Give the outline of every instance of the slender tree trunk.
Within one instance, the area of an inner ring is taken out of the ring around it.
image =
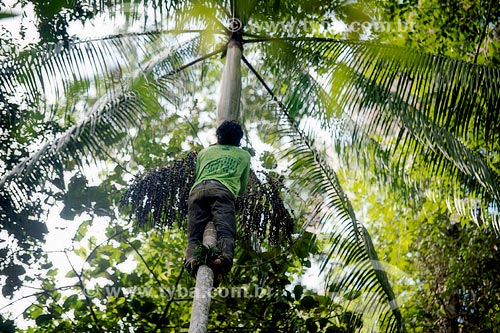
[[[195,290],[194,295],[189,333],[203,333],[207,332],[208,317],[211,299],[211,293],[213,285],[214,274],[211,268],[206,265],[203,265],[199,267],[197,274]],[[210,221],[204,231],[203,240],[204,245],[209,246],[215,246],[217,239],[215,225]]]
[[[228,45],[226,57],[226,61],[221,80],[220,93],[217,114],[217,126],[226,120],[237,120],[239,113],[239,107],[241,92],[241,75],[240,64],[242,52],[240,42],[231,39]],[[207,332],[208,317],[210,306],[214,275],[212,269],[205,265],[198,268],[189,333],[203,333]],[[203,240],[204,245],[209,246],[215,246],[217,239],[216,231],[213,222],[209,222],[205,230]]]
[[[241,44],[239,41],[233,39],[229,41],[226,57],[226,61],[221,80],[219,101],[218,105],[217,123],[218,127],[224,120],[238,120],[240,99],[242,86],[241,81],[241,59],[242,55]]]

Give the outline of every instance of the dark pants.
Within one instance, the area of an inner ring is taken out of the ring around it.
[[[225,270],[229,270],[232,265],[234,254],[234,242],[236,235],[235,199],[232,193],[223,185],[219,182],[214,180],[208,180],[199,184],[191,191],[188,202],[188,245],[186,251],[186,259],[190,259],[194,250],[202,243],[204,230],[208,222],[212,220],[215,226],[217,233],[217,245],[222,251],[222,255],[227,262],[227,266]]]

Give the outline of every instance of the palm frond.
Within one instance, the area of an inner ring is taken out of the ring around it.
[[[332,137],[337,138],[339,147],[352,145],[365,153],[361,154],[360,158],[373,156],[364,144],[368,141],[377,142],[376,149],[380,168],[375,164],[375,171],[383,174],[382,178],[397,178],[389,173],[399,170],[401,174],[416,160],[433,165],[435,174],[447,172],[462,186],[466,186],[468,192],[474,191],[483,201],[486,206],[500,202],[499,182],[500,176],[490,163],[491,149],[496,149],[500,131],[499,94],[500,78],[498,69],[475,65],[438,56],[400,49],[395,47],[358,42],[318,39],[278,39],[269,39],[274,50],[272,64],[280,63],[287,68],[281,72],[281,82],[287,82],[293,77],[310,77],[297,82],[298,88],[288,89],[285,83],[281,88],[297,103],[301,105],[309,117],[317,118],[325,130],[330,130]],[[409,189],[419,183],[411,180],[405,188]],[[303,65],[294,67],[295,60]],[[310,81],[309,86],[300,82]],[[284,48],[290,52],[281,52]],[[374,160],[364,162],[372,164]],[[290,53],[294,59],[290,60]]]
[[[106,96],[106,103],[92,112],[80,122],[70,127],[58,137],[46,142],[29,156],[21,161],[0,179],[1,188],[9,181],[15,179],[25,185],[39,183],[43,174],[51,174],[50,170],[55,163],[59,163],[70,158],[81,164],[84,159],[101,157],[106,146],[114,144],[124,136],[122,129],[137,124],[138,118],[133,115],[144,109],[143,104],[133,92],[126,92],[112,98]]]
[[[155,91],[175,105],[175,80],[164,80],[155,89],[148,80],[148,76],[161,74],[165,75],[175,73],[182,64],[182,60],[190,59],[197,50],[198,40],[193,40],[176,49],[170,50],[160,58],[156,58],[152,60],[144,59],[147,71],[143,71],[138,64],[132,64],[137,70],[128,73],[131,79],[121,79],[120,83],[107,87],[102,96],[92,103],[89,109],[82,114],[82,110],[75,108],[70,111],[80,119],[70,126],[55,138],[49,138],[29,156],[22,160],[4,175],[0,181],[2,187],[8,179],[22,175],[29,177],[33,180],[39,179],[39,172],[32,173],[36,164],[40,162],[42,170],[50,167],[51,161],[58,160],[57,154],[74,158],[78,164],[80,158],[91,156],[97,157],[104,148],[114,143],[127,134],[127,129],[134,126],[138,126],[142,114],[155,114],[161,107],[155,104],[158,96],[154,96]],[[43,88],[43,75],[51,75],[45,71],[57,65],[62,68],[65,63],[70,67],[78,67],[78,63],[84,66],[89,59],[83,58],[82,48],[88,50],[84,53],[91,58],[101,53],[100,59],[102,74],[114,75],[106,71],[109,56],[104,54],[101,43],[94,48],[95,43],[91,42],[85,47],[76,49],[74,54],[64,49],[60,53],[52,54],[53,48],[48,52],[54,60],[45,62],[45,67],[40,68],[39,75],[35,76],[26,68],[20,68],[20,77],[31,78],[28,82],[35,82],[40,81]],[[38,86],[30,84],[26,87],[22,83],[16,86],[28,92],[35,92]],[[72,87],[63,80],[63,91],[68,92]],[[72,78],[79,80],[88,80],[88,77],[77,76]],[[129,45],[121,50],[124,52],[133,46]],[[128,64],[124,63],[117,68],[123,68]],[[99,75],[95,74],[93,80],[98,80]],[[30,67],[32,63],[27,63],[25,67]],[[60,104],[56,99],[53,104]],[[119,66],[119,61],[114,63]],[[94,82],[93,86],[99,86]],[[143,103],[149,103],[148,107]],[[34,60],[39,64],[39,60]]]
[[[297,104],[296,94],[292,94],[290,98],[282,102],[277,99],[276,95],[248,61],[244,59],[250,69],[256,76],[280,107],[281,117],[280,127],[278,133],[281,139],[279,146],[288,147],[284,152],[284,157],[291,165],[289,177],[293,179],[292,187],[299,193],[307,193],[309,198],[309,207],[314,207],[311,213],[311,220],[318,220],[320,225],[333,228],[331,241],[332,245],[323,263],[328,263],[332,257],[340,261],[344,267],[355,266],[358,273],[346,275],[333,269],[329,271],[331,278],[336,287],[350,293],[360,294],[367,291],[373,296],[363,303],[364,319],[368,322],[375,320],[376,324],[389,329],[389,331],[404,331],[402,317],[386,273],[383,269],[367,231],[357,220],[353,209],[349,200],[343,191],[337,176],[333,170],[324,159],[324,154],[317,149],[322,146],[317,144],[318,132],[316,126],[308,126],[307,121],[297,121],[302,117],[294,117],[290,114],[300,113],[302,110],[288,111],[294,109],[306,107],[302,104]],[[366,312],[367,307],[372,310]]]
[[[158,0],[139,2],[128,1],[126,2],[113,0],[109,1],[100,0],[92,3],[93,8],[92,11],[95,14],[105,14],[112,18],[119,16],[126,18],[127,22],[133,23],[142,20],[145,25],[151,25],[157,28],[164,24],[161,22],[172,18],[172,13],[176,13],[192,6],[197,2],[193,1],[165,0]],[[152,13],[152,15],[144,15],[144,13]]]
[[[58,110],[58,105],[72,105],[84,96],[102,96],[110,89],[124,81],[128,81],[128,76],[135,71],[140,71],[142,66],[155,56],[178,47],[179,42],[168,32],[149,32],[141,34],[132,34],[112,36],[91,40],[76,41],[68,45],[61,43],[45,45],[26,51],[17,58],[8,61],[2,64],[0,71],[2,75],[0,82],[0,90],[3,94],[17,98],[20,105],[36,105],[40,110],[52,111],[49,115]],[[188,43],[193,51],[197,45]]]
[[[329,284],[333,285],[345,294],[371,295],[366,301],[360,301],[354,310],[364,314],[363,318],[369,322],[374,318],[378,318],[381,327],[391,327],[397,331],[403,330],[402,318],[392,288],[367,231],[358,221],[348,198],[343,191],[337,176],[333,170],[323,158],[323,154],[318,151],[312,134],[299,129],[292,118],[288,118],[290,123],[289,130],[280,131],[284,136],[290,138],[292,146],[287,156],[293,156],[291,172],[300,179],[295,181],[297,187],[309,192],[315,207],[312,213],[322,226],[332,229],[330,238],[332,245],[324,261],[325,265],[332,260],[341,261],[343,269],[337,271],[335,266],[329,269]],[[392,316],[387,316],[387,312],[392,312]],[[352,267],[357,273],[353,274]],[[327,265],[322,268],[327,269]]]
[[[49,111],[46,118],[60,121],[63,116],[70,126],[55,126],[56,130],[41,134],[37,138],[37,143],[26,147],[27,155],[18,157],[17,162],[13,160],[0,179],[0,190],[2,199],[1,212],[3,222],[16,221],[17,225],[24,220],[25,210],[35,213],[35,209],[28,205],[30,197],[48,180],[60,189],[64,188],[63,171],[73,164],[80,166],[91,164],[100,159],[106,159],[112,154],[111,150],[129,135],[129,128],[140,127],[142,117],[149,115],[156,118],[164,112],[165,103],[176,104],[188,76],[189,72],[184,70],[183,60],[190,64],[203,60],[207,56],[195,57],[198,51],[199,40],[195,39],[163,53],[162,58],[145,56],[142,63],[130,65],[136,70],[129,69],[126,76],[108,87],[101,96],[94,101],[88,93],[97,93],[91,90],[82,94],[79,104],[73,104],[73,108],[66,110],[66,105],[56,99],[51,105],[60,107],[55,112]],[[82,56],[101,54],[100,62],[103,69],[107,68],[105,62],[111,58],[101,50],[102,43],[98,43],[95,51],[91,50],[95,44],[92,40],[87,47],[78,48],[76,56],[67,55],[68,51],[61,50],[62,54],[52,54],[53,48],[48,51],[52,60],[45,63],[48,68],[41,68],[30,77],[28,69],[19,67],[20,77],[43,79],[52,63],[72,63],[76,67],[79,57],[84,66],[89,59]],[[36,90],[36,86],[24,85],[25,80],[13,79],[16,73],[9,72],[10,76],[0,88],[13,87],[28,92]],[[27,108],[24,114],[13,108],[12,114],[17,120],[12,126],[23,126],[23,120],[33,112],[40,114],[37,108],[39,104],[35,101],[28,103],[34,111]],[[112,76],[112,74],[102,72],[101,77]],[[44,57],[43,55],[33,54],[34,59]],[[100,79],[90,77],[94,84]],[[67,89],[71,89],[71,85],[67,84]],[[79,77],[74,79],[86,80]],[[24,65],[29,68],[30,63]],[[143,71],[141,66],[148,70]]]

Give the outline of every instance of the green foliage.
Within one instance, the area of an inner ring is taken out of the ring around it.
[[[411,23],[413,28],[405,33],[403,42],[407,45],[429,52],[441,54],[457,59],[462,59],[480,63],[486,63],[496,66],[500,65],[500,55],[496,46],[499,40],[498,29],[500,18],[500,7],[497,1],[454,1],[450,0],[442,1],[425,0],[417,2],[408,1],[399,4],[388,2],[384,2],[385,12],[389,20],[400,21],[404,23]],[[394,37],[386,34],[387,38]]]
[[[498,314],[498,309],[500,290],[500,272],[499,268],[500,238],[491,231],[476,227],[469,223],[461,224],[456,218],[446,213],[444,208],[438,205],[426,204],[418,220],[421,226],[415,241],[412,245],[412,251],[415,255],[413,260],[420,273],[422,284],[418,289],[415,305],[411,307],[408,316],[408,322],[419,323],[409,325],[412,332],[442,331],[453,332],[476,332],[483,331],[494,332],[500,324],[500,318]]]
[[[484,226],[480,227],[457,214],[450,214],[447,206],[448,202],[441,197],[440,187],[446,187],[449,180],[446,175],[438,177],[424,166],[418,172],[421,181],[427,183],[427,193],[421,193],[417,200],[404,203],[402,198],[394,195],[388,188],[380,185],[374,187],[375,182],[374,175],[367,172],[363,175],[359,169],[356,173],[346,170],[341,175],[346,192],[353,193],[353,205],[355,210],[360,213],[361,219],[368,225],[381,258],[391,268],[388,272],[409,332],[459,332],[494,331],[498,321],[496,314],[497,290],[500,283],[496,260],[499,250],[499,236]]]
[[[151,96],[152,92],[143,77],[134,77],[126,83],[118,83],[105,63],[95,66],[92,73],[83,71],[79,61],[92,61],[114,47],[125,46],[122,42],[114,43],[111,38],[97,42],[98,46],[92,50],[78,43],[72,43],[72,55],[62,65],[58,62],[67,56],[68,49],[62,48],[60,44],[40,46],[46,55],[38,54],[36,50],[27,51],[16,59],[9,59],[1,69],[2,75],[0,82],[0,103],[2,107],[0,139],[2,143],[0,151],[1,160],[0,199],[0,225],[18,241],[4,262],[0,263],[0,270],[17,260],[29,265],[24,252],[37,250],[48,229],[42,221],[46,219],[48,209],[59,199],[66,204],[61,216],[71,219],[84,211],[103,216],[114,216],[110,208],[109,193],[117,191],[114,183],[105,188],[86,187],[84,178],[74,176],[66,188],[64,173],[79,168],[83,173],[86,166],[100,159],[106,159],[110,156],[106,149],[111,146],[121,147],[131,126],[140,124],[139,114],[145,116],[144,112],[153,117],[163,111]],[[174,50],[157,64],[159,68],[165,68],[176,61],[179,54],[186,55],[196,47],[196,43],[186,43],[182,48]],[[128,59],[132,51],[139,56],[141,46],[145,48],[155,44],[153,35],[144,35],[131,43],[129,49],[121,55]],[[67,92],[63,101],[76,104],[70,108],[59,100],[51,101],[41,98],[36,86],[37,81],[47,88],[44,92],[60,98],[61,88]],[[171,94],[173,90],[168,81],[158,86],[157,96],[164,102],[173,101]],[[121,72],[134,72],[134,66],[129,67],[116,57],[113,66],[118,66]],[[12,291],[19,287],[19,281],[12,275],[5,292]],[[91,85],[96,91],[105,93],[97,99],[86,94]],[[48,82],[54,73],[54,68],[58,68],[61,80],[54,84]],[[149,64],[150,59],[142,53],[142,60]],[[15,76],[15,68],[21,68]],[[33,71],[29,68],[37,68],[41,70]],[[41,64],[48,65],[43,70]]]
[[[4,319],[1,315],[0,317],[0,332],[7,333],[14,333],[15,331],[14,321],[10,320],[4,320]]]
[[[188,324],[189,297],[168,298],[172,286],[192,287],[192,281],[178,276],[184,241],[176,231],[135,235],[118,223],[104,233],[108,239],[103,242],[85,234],[96,216],[116,218],[113,214],[129,175],[162,167],[181,152],[204,146],[203,131],[214,124],[212,96],[220,64],[213,56],[222,55],[227,41],[225,23],[230,17],[241,19],[245,52],[244,123],[256,129],[264,142],[274,146],[261,160],[266,168],[279,169],[256,179],[265,201],[252,192],[249,203],[240,208],[242,235],[238,262],[228,283],[259,292],[257,297],[216,297],[211,322],[216,327],[247,329],[251,331],[403,331],[402,319],[391,284],[368,233],[333,166],[338,161],[329,155],[335,145],[340,156],[351,162],[352,153],[383,183],[408,199],[420,200],[423,191],[436,184],[418,176],[422,165],[451,179],[440,190],[460,190],[449,210],[468,213],[470,206],[457,204],[465,197],[482,209],[471,214],[477,223],[493,222],[498,213],[498,77],[498,69],[385,45],[310,37],[298,33],[311,20],[313,33],[321,29],[319,20],[337,17],[348,23],[373,18],[373,2],[351,3],[296,1],[262,1],[214,3],[210,1],[98,2],[93,8],[58,1],[34,4],[43,39],[61,41],[22,52],[14,59],[6,58],[0,67],[1,148],[0,210],[2,227],[16,239],[0,249],[8,260],[0,263],[0,269],[7,279],[5,296],[21,286],[22,267],[39,261],[41,270],[49,270],[31,307],[23,314],[36,326],[27,331],[136,331],[179,330]],[[434,1],[414,2],[381,2],[393,16],[408,19],[416,12],[428,34],[413,35],[416,46],[442,44],[449,52],[462,48],[470,61],[473,45],[489,45],[473,57],[482,62],[479,53],[495,59],[496,46],[490,26],[498,22],[496,6],[464,3],[464,11],[455,3],[447,7]],[[62,215],[70,219],[86,213],[74,241],[86,242],[73,251],[84,259],[83,268],[73,267],[67,275],[75,283],[66,288],[57,286],[57,270],[44,262],[47,256],[27,252],[43,238],[45,210],[61,200],[65,205]],[[322,296],[299,283],[297,277],[316,261],[317,239],[303,230],[285,250],[254,245],[251,235],[280,244],[280,233],[289,236],[292,228],[271,213],[286,216],[290,207],[304,228],[325,229],[331,237],[321,238],[326,247],[322,264],[330,273],[330,290],[339,297]],[[68,24],[108,10],[110,16],[123,14],[128,23],[142,20],[139,8],[154,7],[154,25],[144,16],[145,33],[128,33],[85,41],[72,40],[67,34]],[[140,220],[153,225],[163,218],[172,225],[174,203],[169,211],[160,207],[190,187],[168,186],[161,199],[139,192],[133,195],[137,203],[146,198],[147,205],[139,208]],[[101,160],[108,168],[101,186],[88,186],[86,179],[73,172]],[[475,283],[466,283],[450,272],[450,290],[479,290]],[[292,17],[298,28],[290,33],[283,24],[273,32],[265,28]],[[157,28],[173,18],[176,22],[175,38]],[[157,190],[161,173],[150,172],[145,178],[155,180],[145,188]],[[496,306],[486,302],[473,311],[495,314]],[[126,260],[133,256],[138,265],[134,272],[125,272]],[[187,26],[193,40],[177,39]],[[142,295],[126,294],[123,288],[139,288]],[[387,223],[394,221],[397,210],[388,209]],[[383,250],[384,258],[397,258],[393,251]],[[470,276],[477,276],[479,268],[471,264]],[[489,240],[467,232],[480,243]],[[388,237],[389,245],[394,246],[398,238]],[[435,28],[454,37],[439,36]],[[462,256],[479,262],[482,257]],[[384,238],[376,234],[375,245]],[[446,300],[451,295],[435,293]],[[447,19],[455,13],[458,19]]]
[[[114,214],[108,210],[111,204],[109,200],[109,190],[101,186],[88,186],[86,178],[80,175],[74,175],[71,179],[68,185],[67,193],[64,194],[63,198],[64,208],[59,215],[66,220],[73,220],[75,216],[80,215],[84,212],[89,212],[98,216],[114,216]]]
[[[392,186],[394,190],[411,199],[411,187],[419,186],[412,193],[426,190],[415,179],[407,176],[407,171],[414,164],[426,163],[431,165],[436,174],[449,173],[456,181],[456,191],[465,183],[472,194],[483,202],[483,206],[496,205],[499,199],[498,184],[499,176],[489,155],[495,156],[498,137],[497,125],[499,114],[497,110],[498,96],[495,91],[499,83],[495,77],[487,78],[484,73],[498,73],[498,68],[486,67],[407,50],[403,53],[394,47],[366,45],[355,42],[351,44],[334,40],[303,40],[277,41],[269,39],[269,45],[276,50],[263,60],[267,71],[271,63],[272,73],[281,77],[278,86],[273,92],[278,96],[283,90],[285,106],[290,109],[289,117],[303,119],[305,113],[321,122],[325,135],[331,135],[332,141],[318,136],[317,141],[336,146],[340,158],[346,163],[353,160],[349,156],[356,155],[360,163],[375,169],[381,181]],[[324,82],[309,73],[308,67],[294,66],[283,54],[291,53],[303,63],[325,72]],[[482,213],[496,229],[498,215],[485,208]],[[288,89],[291,78],[301,78],[294,89]],[[467,86],[474,91],[472,95],[462,89]],[[303,127],[317,123],[304,120]],[[456,200],[456,206],[463,206],[463,201]],[[303,94],[306,86],[309,93]],[[279,47],[283,52],[276,52]],[[466,104],[467,112],[463,111]],[[349,82],[349,88],[344,87]]]
[[[83,256],[87,264],[82,270],[73,269],[75,284],[59,292],[52,291],[40,294],[37,299],[25,312],[25,318],[33,320],[37,327],[31,327],[25,332],[66,332],[69,328],[73,332],[101,331],[123,332],[128,330],[148,332],[166,331],[175,332],[182,330],[189,324],[194,282],[182,268],[182,254],[185,245],[183,234],[175,231],[162,234],[154,232],[137,236],[130,234],[130,230],[111,225],[106,232],[110,235],[105,241],[93,246],[91,253]],[[234,269],[220,287],[213,291],[212,309],[208,329],[231,330],[237,327],[240,331],[263,332],[315,332],[319,330],[353,332],[352,316],[358,318],[358,327],[362,327],[361,316],[344,312],[338,305],[332,313],[328,298],[303,285],[291,282],[292,278],[305,270],[301,263],[317,253],[316,249],[310,246],[312,234],[304,233],[304,237],[300,237],[285,251],[273,249],[254,251],[249,244],[239,243]],[[134,269],[125,269],[124,263],[130,260],[131,254],[134,259]],[[47,289],[55,277],[47,277]],[[94,280],[99,282],[91,287],[87,286]]]
[[[200,244],[200,245],[193,253],[194,256],[197,261],[197,264],[202,265],[208,265],[212,263],[215,259],[222,254],[222,251],[216,246],[206,246],[202,244]]]

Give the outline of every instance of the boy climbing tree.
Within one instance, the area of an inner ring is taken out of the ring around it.
[[[225,121],[216,129],[217,143],[202,150],[198,155],[196,164],[195,181],[191,189],[188,202],[188,242],[185,254],[185,268],[195,277],[199,264],[196,258],[197,250],[202,242],[204,229],[209,221],[213,221],[217,232],[217,247],[220,253],[212,262],[207,263],[214,271],[214,283],[218,284],[230,270],[233,262],[236,233],[235,202],[237,197],[245,192],[248,182],[250,166],[250,154],[239,147],[243,134],[241,126],[236,121]]]

